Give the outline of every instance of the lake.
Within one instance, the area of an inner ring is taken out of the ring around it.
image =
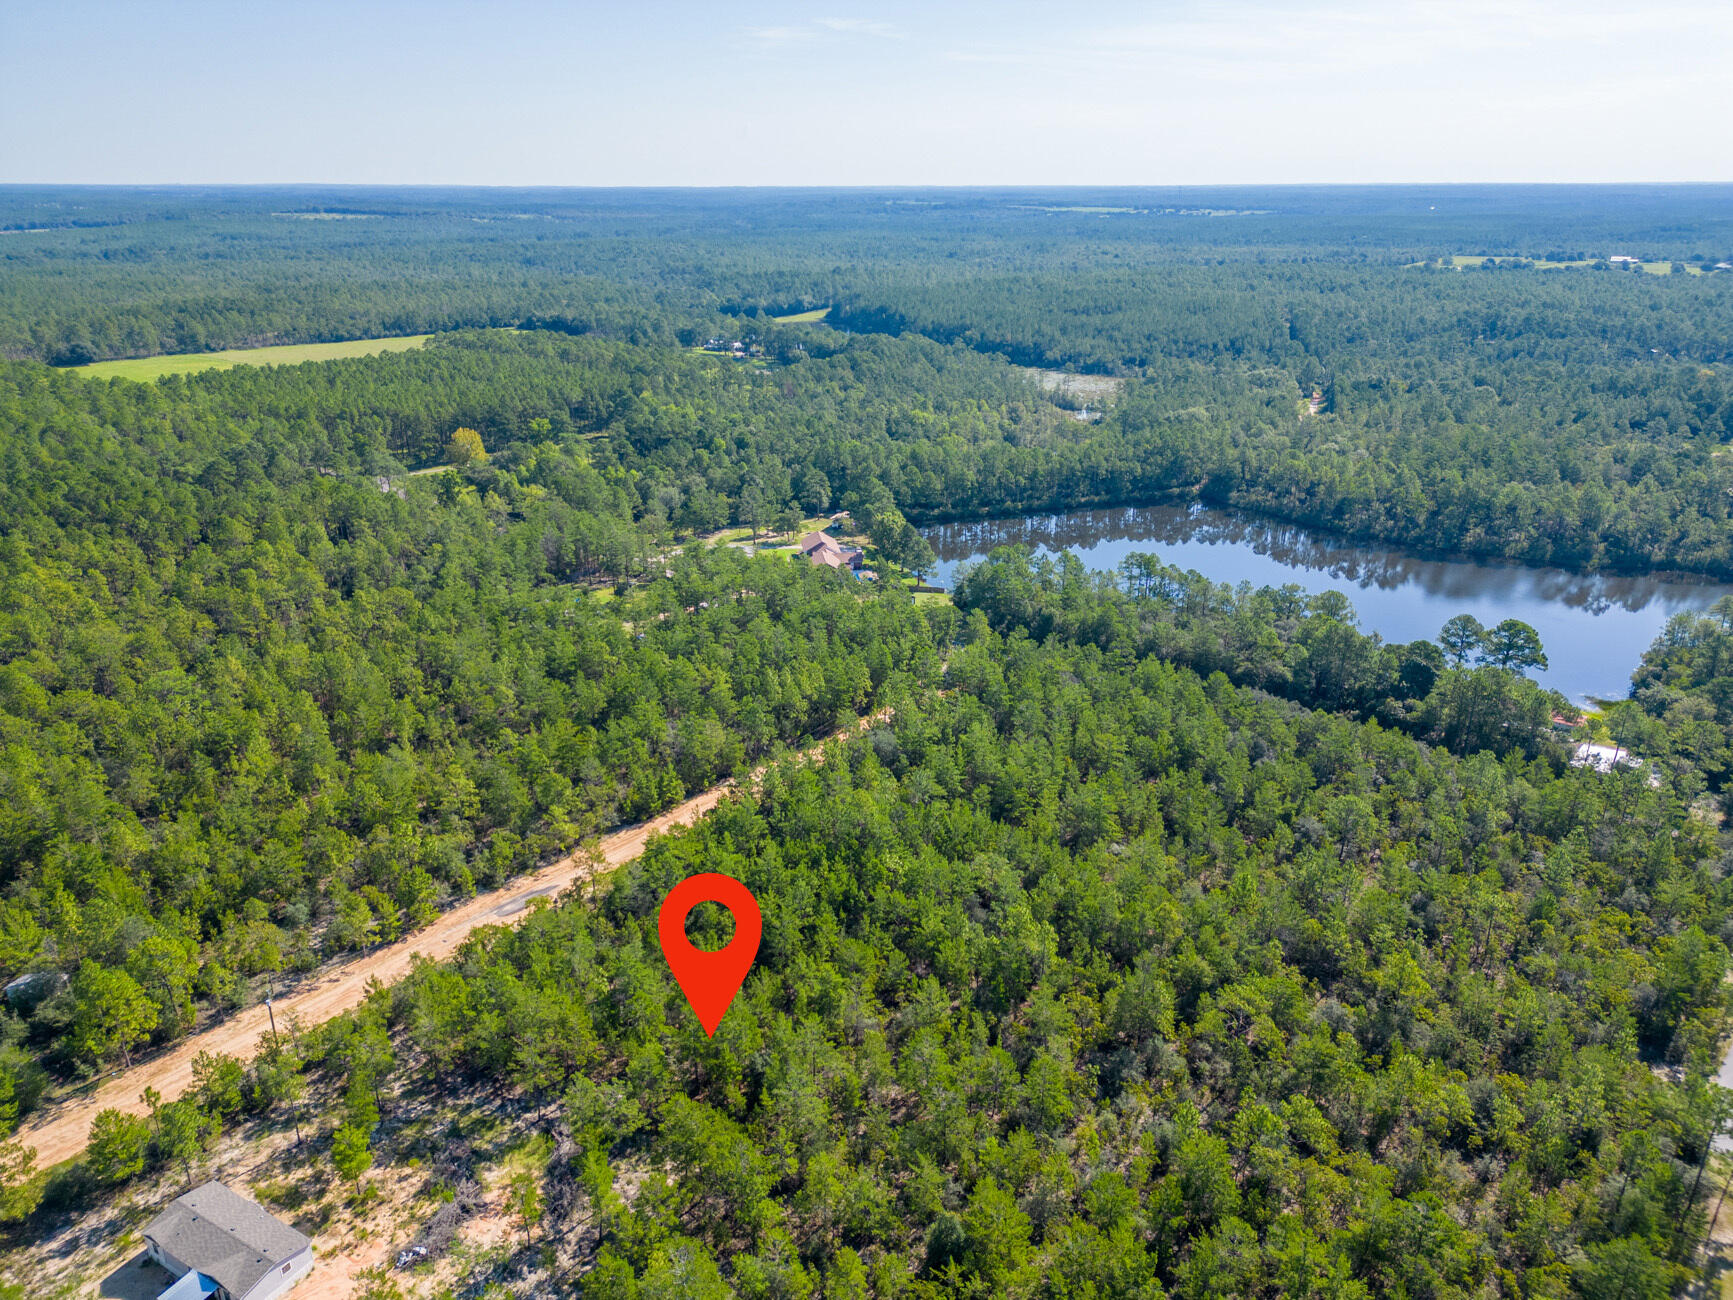
[[[1396,642],[1435,638],[1445,621],[1459,613],[1471,614],[1488,626],[1514,616],[1538,630],[1550,664],[1536,679],[1576,701],[1623,697],[1642,654],[1674,612],[1705,609],[1723,595],[1733,594],[1733,585],[1679,575],[1637,576],[1588,575],[1501,562],[1427,559],[1386,547],[1357,543],[1228,511],[1178,505],[1088,510],[943,525],[922,530],[940,560],[933,581],[950,587],[960,563],[981,559],[995,546],[1020,543],[1045,552],[1072,551],[1089,569],[1114,570],[1131,552],[1152,552],[1169,564],[1200,572],[1217,582],[1263,586],[1296,584],[1309,592],[1340,590],[1354,602],[1360,628]]]

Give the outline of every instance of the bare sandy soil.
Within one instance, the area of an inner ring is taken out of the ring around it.
[[[480,895],[447,913],[415,935],[324,969],[314,980],[273,1003],[281,1025],[293,1017],[310,1027],[356,1007],[365,999],[370,980],[389,985],[406,975],[416,954],[437,961],[450,957],[476,927],[487,925],[517,925],[528,913],[530,899],[558,894],[639,856],[652,836],[695,823],[737,788],[731,779],[709,789],[649,821],[625,827],[495,891]],[[76,1156],[85,1147],[95,1114],[107,1108],[142,1115],[148,1112],[140,1097],[147,1086],[173,1101],[192,1087],[192,1061],[203,1052],[223,1053],[247,1062],[256,1054],[261,1036],[269,1030],[268,1009],[262,1004],[237,1013],[181,1041],[159,1055],[101,1080],[85,1094],[44,1110],[18,1132],[17,1139],[36,1150],[39,1166],[48,1167]],[[821,761],[824,742],[798,756]],[[887,715],[879,713],[856,724],[856,733]]]
[[[388,1270],[438,1204],[427,1195],[436,1175],[427,1161],[428,1132],[444,1133],[459,1115],[470,1125],[472,1169],[484,1180],[483,1208],[463,1220],[445,1257],[410,1274],[394,1273],[406,1295],[429,1295],[485,1269],[490,1258],[503,1260],[522,1244],[521,1231],[506,1210],[504,1181],[497,1171],[521,1130],[524,1112],[513,1097],[488,1087],[453,1097],[387,1096],[387,1120],[375,1134],[381,1162],[362,1176],[368,1198],[358,1204],[353,1186],[334,1175],[320,1121],[314,1119],[304,1144],[279,1114],[272,1123],[244,1120],[193,1161],[191,1169],[160,1167],[81,1210],[48,1220],[40,1237],[0,1256],[0,1281],[22,1284],[30,1300],[154,1300],[171,1279],[145,1257],[140,1229],[188,1186],[216,1177],[312,1237],[315,1260],[311,1273],[292,1290],[293,1300],[346,1300],[360,1289],[359,1274],[370,1267]],[[329,1088],[316,1087],[310,1110],[326,1110],[337,1100]]]
[[[1116,396],[1129,380],[1123,377],[1083,374],[1041,368],[1020,368],[1033,375],[1047,392],[1059,392],[1091,402],[1105,402]]]

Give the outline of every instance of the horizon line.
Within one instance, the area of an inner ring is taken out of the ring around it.
[[[128,189],[151,190],[198,189],[348,189],[621,191],[915,191],[1244,189],[1455,188],[1582,188],[1679,186],[1698,187],[1733,187],[1733,178],[1721,179],[1517,180],[1430,180],[1186,181],[1017,182],[703,183],[524,183],[440,181],[61,181],[0,180],[0,189]]]

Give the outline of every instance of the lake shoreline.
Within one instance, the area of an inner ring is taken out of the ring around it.
[[[1613,566],[1579,568],[1550,562],[1542,564],[1494,552],[1472,552],[1347,531],[1302,519],[1232,503],[1216,503],[1187,488],[1134,497],[1107,497],[1078,500],[1067,504],[1004,510],[989,508],[981,510],[904,511],[910,523],[922,531],[975,523],[985,524],[1078,512],[1177,506],[1240,516],[1250,522],[1297,529],[1353,547],[1386,547],[1400,550],[1416,558],[1430,561],[1512,567],[1528,570],[1555,570],[1586,578],[1654,579],[1663,582],[1733,585],[1733,571]]]
[[[1194,570],[1221,584],[1279,587],[1291,584],[1312,595],[1335,589],[1349,598],[1359,627],[1392,642],[1434,640],[1446,620],[1467,612],[1488,626],[1512,617],[1536,627],[1550,658],[1549,666],[1535,677],[1579,704],[1628,696],[1631,675],[1672,614],[1702,611],[1733,591],[1733,585],[1696,574],[1585,573],[1503,559],[1443,558],[1414,549],[1372,544],[1240,510],[1193,503],[1100,507],[956,521],[920,529],[938,556],[933,581],[954,588],[957,569],[1002,545],[1026,545],[1041,553],[1072,552],[1090,570],[1116,570],[1131,553],[1151,553],[1174,567]]]

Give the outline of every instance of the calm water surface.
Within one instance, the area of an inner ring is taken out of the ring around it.
[[[1071,551],[1090,569],[1114,570],[1130,552],[1153,552],[1166,563],[1203,573],[1214,581],[1269,586],[1295,583],[1311,593],[1337,589],[1353,600],[1361,628],[1397,642],[1434,637],[1447,619],[1468,612],[1488,626],[1512,616],[1536,627],[1550,662],[1538,680],[1578,701],[1626,695],[1631,672],[1670,616],[1682,610],[1702,610],[1733,589],[1730,585],[1683,577],[1594,576],[1494,562],[1426,560],[1401,551],[1346,541],[1225,511],[1175,506],[1091,510],[945,525],[923,530],[940,560],[935,581],[950,587],[959,564],[983,558],[996,545],[1025,544],[1046,552]]]

